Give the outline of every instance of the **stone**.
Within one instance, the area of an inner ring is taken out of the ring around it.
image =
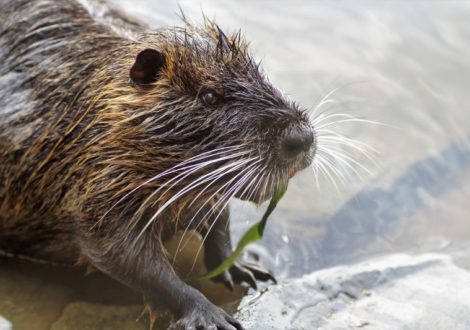
[[[0,316],[0,330],[11,330],[12,328],[12,326],[10,322],[4,318]]]
[[[450,329],[459,330],[470,329],[470,272],[455,265],[450,256],[438,254],[428,254],[413,256],[400,254],[386,256],[352,265],[335,267],[312,273],[301,278],[282,281],[279,285],[270,287],[266,292],[253,294],[244,298],[236,316],[248,330],[253,329],[269,330],[273,329],[294,330],[310,329],[333,330],[361,329],[372,330],[429,329]]]

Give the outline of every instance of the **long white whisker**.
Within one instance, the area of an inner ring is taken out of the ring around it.
[[[237,192],[237,188],[246,181],[247,174],[245,174],[238,183],[234,185],[220,197],[218,201],[206,213],[202,218],[202,219],[195,229],[197,232],[199,227],[205,224],[205,219],[208,217],[213,215],[217,210],[219,205],[223,203],[225,199],[226,202],[217,215],[214,219],[206,234],[203,239],[201,244],[203,244],[213,226],[218,219],[225,208],[232,198]],[[247,173],[248,168],[241,173],[242,174]],[[184,249],[188,243],[188,242],[185,243],[182,249]],[[197,260],[198,253],[194,259]],[[250,172],[251,173],[255,172],[252,169]],[[230,193],[236,191],[232,194]],[[198,252],[199,254],[199,249]],[[193,266],[194,268],[194,263]]]
[[[322,143],[322,145],[325,149],[329,151],[330,150],[337,151],[342,153],[346,153],[345,148],[349,147],[356,150],[367,158],[374,166],[379,167],[379,165],[376,160],[376,154],[357,146],[349,143],[339,141],[336,143]]]
[[[353,139],[347,137],[330,129],[330,127],[350,123],[373,124],[387,127],[396,128],[390,125],[376,121],[361,118],[345,113],[338,113],[333,111],[333,107],[325,107],[326,104],[339,103],[343,102],[329,99],[340,88],[336,88],[325,95],[315,108],[310,117],[310,121],[315,130],[317,146],[317,155],[311,167],[314,173],[317,186],[319,185],[319,175],[322,174],[339,190],[337,179],[344,185],[347,177],[344,173],[351,171],[361,179],[363,171],[372,176],[372,171],[363,164],[353,158],[354,156],[359,154],[364,157],[375,166],[379,167],[377,160],[378,150],[366,143]]]
[[[173,259],[173,263],[175,262],[177,255],[178,254],[180,250],[181,244],[188,230],[191,226],[192,223],[197,216],[204,207],[222,190],[224,189],[233,182],[236,178],[242,174],[243,174],[243,170],[233,178],[227,182],[210,196],[201,206],[195,213],[191,219],[189,221],[178,244],[175,255]],[[256,166],[261,160],[261,159],[246,167],[248,168],[247,169],[254,167],[251,171],[255,171],[258,166]],[[210,183],[208,184],[210,185],[214,182],[220,178],[218,177]],[[200,193],[197,195],[199,196],[202,194]],[[193,199],[195,200],[199,197],[197,197]],[[185,249],[183,248],[187,245],[184,245],[182,249]],[[237,167],[236,169],[232,169],[234,170],[238,169]],[[191,202],[190,206],[193,204]],[[240,165],[243,166],[244,164]]]
[[[317,164],[315,162],[309,167],[312,169],[316,184],[317,189],[318,191],[320,187],[319,180],[318,176],[319,176]]]
[[[319,127],[319,124],[323,122],[332,118],[338,118],[336,117],[351,119],[357,118],[353,116],[348,114],[338,113],[334,113],[332,114],[324,115],[320,115],[316,117],[316,118],[312,120],[312,124],[316,127]]]
[[[356,168],[355,168],[348,162],[342,158],[336,155],[332,155],[332,156],[334,159],[336,161],[340,163],[341,168],[345,168],[345,167],[349,169],[355,174],[359,177],[359,179],[363,180],[363,178],[362,176]]]
[[[265,165],[253,179],[256,184],[251,188],[250,189],[247,194],[247,198],[248,200],[252,200],[254,197],[254,196],[258,190],[260,185],[263,181],[263,178],[265,174],[265,170],[267,169],[267,165]],[[259,180],[258,178],[259,176]],[[257,183],[256,181],[257,179]]]
[[[264,196],[267,190],[268,186],[268,185],[270,182],[270,178],[273,171],[272,168],[266,175],[266,179],[264,179],[264,183],[260,196]]]
[[[228,156],[225,156],[214,159],[209,160],[205,162],[197,164],[188,171],[181,173],[169,180],[149,195],[146,199],[142,204],[139,210],[143,209],[146,204],[157,194],[164,188],[170,184],[172,184],[164,192],[161,197],[162,197],[170,190],[175,186],[193,173],[198,171],[203,168],[218,162],[232,159],[247,154],[247,152],[239,152],[241,153],[232,154]],[[227,167],[223,167],[222,169],[218,168],[213,171],[206,174],[206,176],[223,171]],[[231,166],[234,163],[230,163]]]
[[[336,92],[339,88],[334,88],[333,90],[328,93],[322,98],[318,104],[314,109],[312,113],[312,115],[316,113],[317,110],[321,108],[321,106],[325,104],[326,100]]]
[[[190,158],[155,176],[149,179],[128,193],[119,200],[116,204],[120,203],[125,199],[131,194],[142,187],[160,178],[165,175],[173,173],[177,171],[183,170],[187,168],[199,164],[190,165],[183,167],[181,166],[188,164],[188,163],[215,156],[215,155],[227,153],[242,147],[238,146],[228,149],[230,147],[225,147],[202,153]]]
[[[261,169],[260,171],[261,164],[254,169],[254,170],[258,172],[256,175],[254,175],[250,182],[246,185],[245,189],[239,194],[241,200],[242,199],[246,197],[248,196],[248,191],[249,191],[251,186],[255,181],[262,171]],[[248,173],[247,176],[251,177],[251,174],[253,173]],[[263,166],[266,167],[266,166],[267,165]],[[249,180],[248,178],[247,181]],[[252,172],[254,172],[253,170]],[[246,193],[246,196],[245,195]]]
[[[240,183],[241,182],[245,181],[248,174],[244,174],[247,172],[252,174],[253,170],[250,170],[251,166],[246,168],[236,177],[243,175],[243,177],[235,184],[228,190],[224,192],[215,205],[205,214],[203,218],[205,218],[210,215],[213,214],[217,207],[221,204],[225,197],[229,195]],[[201,221],[199,225],[196,227],[196,231],[199,226],[200,225],[204,223],[204,221]],[[233,178],[230,182],[231,183],[235,179],[237,178]]]
[[[333,155],[335,158],[340,159],[348,160],[354,164],[358,166],[371,176],[373,176],[373,173],[366,167],[362,164],[355,160],[351,157],[345,152],[344,153],[344,150],[342,154],[338,152],[333,150],[330,148],[327,152]]]
[[[243,146],[236,146],[234,147],[224,147],[213,150],[199,154],[188,159],[176,165],[149,179],[127,193],[115,203],[111,207],[108,211],[106,211],[102,217],[93,225],[91,229],[92,229],[105,218],[107,214],[112,211],[115,207],[121,203],[131,195],[146,185],[164,176],[196,166],[198,164],[183,166],[189,163],[217,155],[227,153],[240,149]]]
[[[332,125],[336,125],[342,123],[357,122],[370,124],[384,126],[388,127],[393,128],[393,126],[379,122],[365,119],[357,118],[352,118],[348,119],[340,120],[328,123],[318,127],[317,126],[317,130],[319,130],[323,129]]]
[[[335,161],[337,160],[333,157],[333,161],[330,157],[325,157],[323,158],[324,164],[324,166],[330,169],[334,176],[335,175],[339,179],[341,184],[344,186],[345,186],[347,180],[346,179],[344,175],[335,165]],[[320,150],[324,151],[325,150],[319,149]]]
[[[317,165],[319,169],[332,183],[337,191],[338,192],[339,192],[339,188],[336,182],[329,172],[325,166],[326,166],[324,163],[324,159],[318,155],[317,158]]]
[[[170,205],[180,197],[209,180],[212,178],[207,178],[208,175],[213,175],[213,172],[200,177],[193,182],[189,187],[184,188],[173,196],[160,207],[150,219],[139,234],[136,239],[137,240],[139,239],[155,219]],[[233,164],[229,164],[217,170],[218,171],[223,171],[228,168],[233,166]],[[251,161],[257,158],[250,158],[252,159],[245,160],[245,162]]]
[[[380,152],[368,144],[367,144],[357,140],[349,138],[346,137],[338,134],[335,135],[337,136],[329,136],[327,135],[318,137],[318,140],[325,141],[331,141],[338,142],[342,144],[357,148],[357,150],[362,151],[367,151],[372,152],[377,154]]]
[[[194,259],[193,266],[192,264],[191,270],[193,270],[197,259],[204,243],[208,236],[210,232],[219,218],[224,209],[225,209],[233,196],[237,194],[237,193],[243,186],[243,185],[247,180],[246,178],[245,180],[241,180],[235,185],[231,188],[232,192],[233,193],[228,193],[225,198],[226,201],[224,205],[221,207],[219,212],[209,228],[204,238],[203,239]],[[213,209],[216,209],[217,205],[221,200],[222,202],[223,198],[221,198],[214,207]],[[247,177],[245,175],[243,178]]]

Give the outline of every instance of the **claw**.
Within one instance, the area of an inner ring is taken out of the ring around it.
[[[226,319],[228,323],[229,323],[233,326],[238,330],[243,330],[243,327],[237,320],[230,316],[229,315]]]
[[[233,275],[236,278],[237,282],[245,282],[249,284],[253,289],[257,290],[256,278],[255,277],[249,269],[244,267],[240,264],[236,264],[232,269]]]
[[[159,316],[158,312],[157,312],[155,307],[148,299],[144,297],[144,309],[138,320],[140,320],[143,316],[143,315],[147,313],[149,318],[149,330],[152,330],[155,324],[155,323]]]
[[[84,276],[88,276],[96,272],[98,270],[90,264],[89,263],[86,267],[86,268]]]
[[[243,282],[247,283],[249,286],[256,290],[258,289],[257,282],[258,281],[266,282],[271,281],[275,284],[277,284],[275,277],[268,271],[263,269],[256,264],[244,261],[237,262],[227,270],[216,278],[213,280],[216,282],[220,282],[224,284],[229,290],[234,291],[234,284],[240,284]]]
[[[233,292],[235,283],[230,272],[229,271],[225,271],[220,275],[212,280],[215,282],[222,283],[227,289]]]
[[[255,290],[257,290],[258,289],[255,276],[249,271],[245,271],[244,273],[245,275],[245,279],[251,287]]]
[[[232,277],[232,275],[228,272],[224,272],[222,282],[223,280],[223,283],[229,290],[233,292],[234,288],[234,283]]]
[[[215,330],[243,330],[242,326],[239,322],[222,310],[206,301],[199,301],[190,309],[186,311],[185,315],[179,320],[172,324],[169,329],[174,330]]]
[[[271,281],[275,284],[277,284],[277,280],[275,278],[270,272],[265,270],[254,264],[248,263],[247,262],[244,266],[252,272],[256,279],[257,279],[264,282]]]

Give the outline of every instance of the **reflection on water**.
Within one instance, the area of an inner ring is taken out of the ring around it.
[[[322,265],[329,265],[359,256],[365,257],[369,253],[379,253],[384,250],[395,251],[438,248],[447,246],[453,241],[468,240],[469,230],[465,204],[470,191],[470,149],[452,143],[450,146],[435,156],[427,158],[412,165],[389,187],[385,188],[366,189],[358,194],[327,220],[327,228],[319,246]]]
[[[319,268],[392,251],[411,251],[456,248],[470,237],[470,223],[466,206],[470,193],[470,114],[467,108],[470,103],[470,43],[470,1],[306,1],[223,0],[199,1],[179,0],[188,17],[201,21],[201,7],[208,16],[213,16],[226,30],[242,28],[256,55],[262,59],[272,81],[307,108],[314,108],[320,99],[334,89],[338,88],[322,111],[344,113],[385,123],[389,126],[360,123],[340,123],[330,127],[338,132],[369,144],[380,151],[375,164],[353,149],[348,150],[352,157],[373,173],[371,174],[356,165],[359,175],[345,169],[346,182],[337,179],[337,187],[324,177],[319,178],[319,189],[311,171],[306,171],[293,180],[286,196],[269,222],[263,241],[249,249],[259,255],[263,263],[275,270],[278,277],[298,276]],[[177,1],[112,0],[155,27],[179,24]],[[235,237],[240,237],[250,221],[258,218],[263,212],[236,200],[231,207],[236,209],[232,225]]]

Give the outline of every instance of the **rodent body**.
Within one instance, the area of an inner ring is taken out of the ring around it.
[[[210,20],[200,28],[185,22],[184,28],[166,28],[151,32],[143,25],[100,2],[66,0],[0,1],[0,251],[68,264],[87,263],[142,293],[149,304],[168,306],[177,319],[176,325],[183,328],[241,329],[241,324],[208,302],[199,292],[177,278],[161,242],[179,230],[196,229],[204,238],[205,258],[208,268],[215,267],[231,253],[228,225],[229,217],[227,202],[234,196],[258,203],[267,199],[275,187],[286,183],[290,175],[311,163],[315,147],[313,131],[304,113],[271,85],[250,55],[240,34],[226,35]],[[255,266],[240,262],[216,279],[231,287],[234,283],[273,279],[269,273]]]

